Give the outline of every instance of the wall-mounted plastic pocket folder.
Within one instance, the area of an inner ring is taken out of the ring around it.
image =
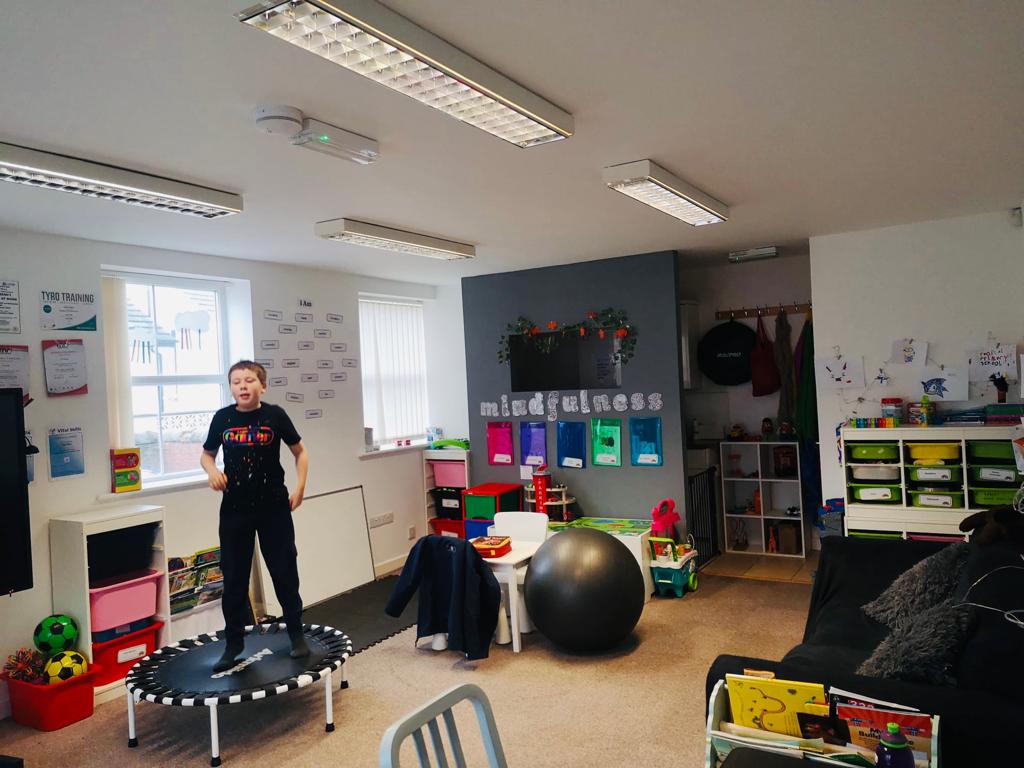
[[[663,462],[661,417],[639,418],[632,417],[629,421],[630,433],[631,466],[661,466]]]
[[[488,464],[493,465],[513,465],[513,443],[512,422],[487,422],[487,446]]]
[[[558,421],[557,426],[557,458],[559,467],[581,469],[586,468],[586,422],[572,421]]]
[[[520,443],[521,465],[538,466],[547,464],[546,422],[520,422]]]
[[[621,449],[622,427],[620,419],[592,418],[591,425],[592,459],[595,466],[621,466]]]

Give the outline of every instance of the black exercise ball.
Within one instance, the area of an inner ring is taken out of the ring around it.
[[[586,652],[606,650],[618,644],[630,634],[640,617],[644,603],[644,581],[637,562],[626,546],[611,535],[597,530],[581,528],[566,530],[551,537],[540,547],[530,562],[525,579],[525,600],[530,619],[539,631],[556,644],[571,651]]]

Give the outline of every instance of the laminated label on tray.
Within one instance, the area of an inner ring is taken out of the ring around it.
[[[922,468],[917,470],[917,477],[919,480],[950,481],[952,478],[952,469]]]
[[[889,488],[863,488],[860,492],[860,499],[865,500],[887,500],[892,499],[892,490]]]
[[[945,495],[940,495],[920,494],[917,498],[919,503],[926,506],[945,507],[953,507],[953,500],[951,496]]]
[[[991,467],[980,468],[980,479],[1001,482],[1013,482],[1016,478],[1016,471],[1012,469],[995,468]]]

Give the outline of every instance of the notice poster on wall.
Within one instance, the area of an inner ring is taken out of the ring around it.
[[[40,328],[44,330],[64,330],[97,331],[97,321],[96,294],[84,292],[43,290],[40,294]]]
[[[42,341],[44,371],[46,384],[47,396],[63,396],[82,395],[88,393],[86,361],[83,339],[54,339]]]
[[[0,388],[21,388],[23,395],[23,403],[27,405],[30,399],[29,394],[29,347],[20,345],[0,345]]]
[[[18,281],[10,280],[0,280],[0,333],[10,333],[15,334],[21,332],[20,321],[20,308],[19,285]]]
[[[49,470],[50,479],[59,479],[84,474],[84,441],[83,430],[81,426],[68,425],[49,428],[48,435]]]

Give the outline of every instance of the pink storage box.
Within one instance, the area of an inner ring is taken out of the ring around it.
[[[162,575],[162,571],[150,570],[140,576],[126,580],[100,582],[97,586],[90,588],[91,628],[93,632],[100,632],[152,616],[157,612],[158,581]]]
[[[465,463],[461,461],[428,460],[432,467],[435,478],[435,485],[448,487],[463,488],[467,487],[466,482]]]
[[[919,534],[911,533],[907,535],[910,540],[941,542],[953,542],[964,541],[964,536],[935,534]]]

